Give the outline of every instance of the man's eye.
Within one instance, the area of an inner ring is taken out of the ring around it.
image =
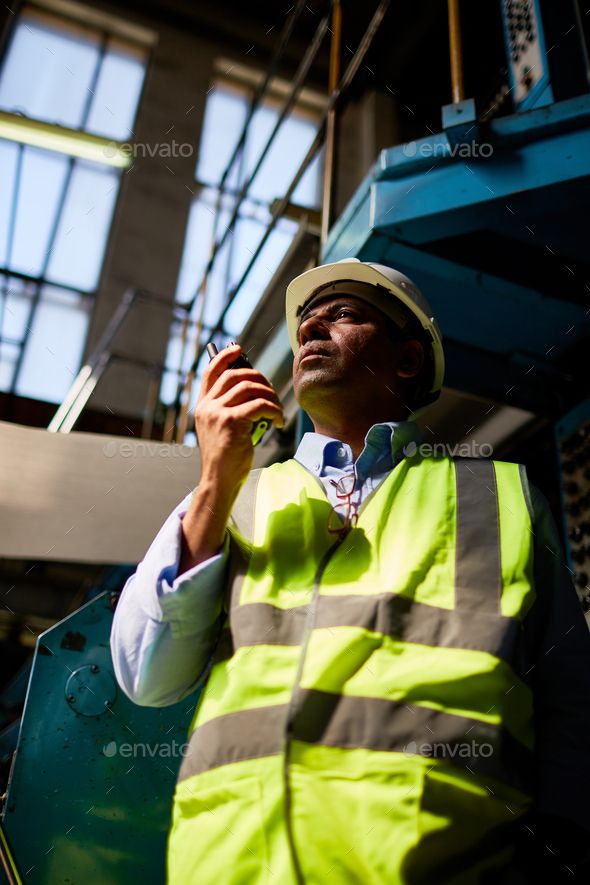
[[[336,316],[337,319],[341,316],[354,316],[354,312],[349,308],[341,308],[337,311]]]

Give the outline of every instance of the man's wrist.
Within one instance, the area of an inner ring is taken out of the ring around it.
[[[222,483],[214,479],[203,477],[194,493],[189,509],[180,522],[182,526],[181,553],[178,574],[182,574],[191,568],[218,554],[223,548],[228,520],[240,486],[230,482]]]

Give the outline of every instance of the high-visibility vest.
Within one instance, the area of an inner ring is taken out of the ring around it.
[[[171,885],[297,885],[301,883],[383,885],[392,883],[474,885],[483,872],[511,861],[515,828],[532,805],[533,717],[530,677],[524,670],[522,619],[534,603],[532,517],[521,465],[476,459],[420,458],[403,459],[361,505],[357,525],[342,538],[327,532],[331,508],[320,481],[293,459],[252,473],[243,487],[230,524],[232,572],[226,599],[227,616],[190,730],[190,739],[176,788],[168,854],[168,880]]]

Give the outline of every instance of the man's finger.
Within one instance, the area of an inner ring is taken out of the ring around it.
[[[231,407],[252,400],[261,398],[269,401],[280,407],[281,405],[279,398],[274,389],[266,384],[248,381],[243,381],[238,383],[216,398],[220,405],[227,407]]]
[[[232,412],[236,418],[248,418],[254,422],[262,418],[270,419],[279,429],[284,426],[283,408],[262,398],[258,398],[234,407]]]
[[[227,392],[239,384],[246,382],[251,384],[262,385],[274,394],[274,389],[268,380],[258,370],[247,368],[237,368],[230,371],[223,371],[208,391],[209,396],[213,398],[220,398]]]
[[[210,362],[203,371],[201,386],[201,396],[207,393],[218,379],[238,357],[242,353],[242,349],[240,345],[232,345],[221,350]]]

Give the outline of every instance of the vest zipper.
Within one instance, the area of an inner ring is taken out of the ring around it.
[[[308,645],[316,615],[320,581],[329,561],[347,536],[349,529],[346,533],[342,533],[323,556],[315,576],[312,595],[305,621],[301,651],[291,697],[287,712],[285,731],[284,760],[284,771],[286,816],[286,825],[290,852],[298,885],[305,885],[305,880],[303,876],[297,855],[291,821],[291,811],[292,799],[290,785],[290,754],[297,703],[300,696],[300,682],[303,670]]]

